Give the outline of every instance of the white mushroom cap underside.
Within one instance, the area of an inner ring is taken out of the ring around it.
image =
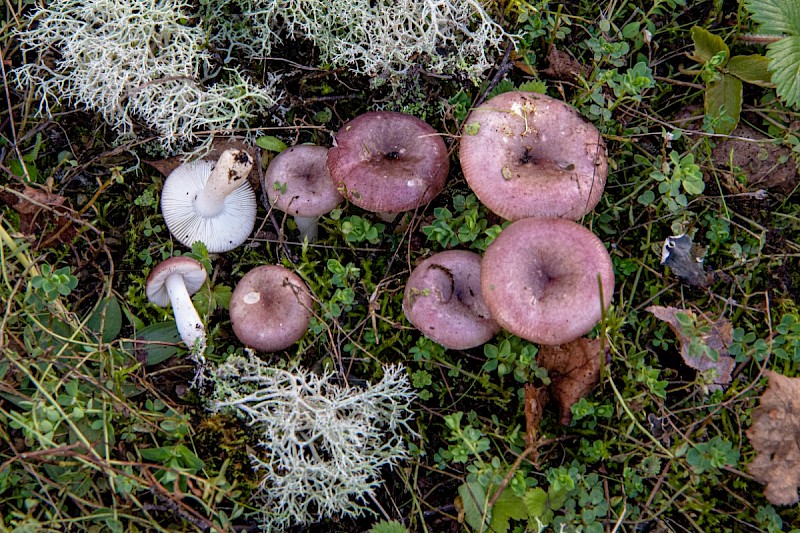
[[[171,173],[164,184],[161,201],[162,212],[166,225],[174,237],[185,246],[190,247],[196,241],[203,242],[210,253],[221,253],[235,248],[243,243],[250,235],[254,227],[256,215],[256,201],[255,194],[249,182],[243,180],[241,185],[225,199],[223,209],[217,216],[209,218],[203,217],[197,213],[194,207],[194,200],[203,189],[214,165],[213,161],[199,160],[179,166]]]

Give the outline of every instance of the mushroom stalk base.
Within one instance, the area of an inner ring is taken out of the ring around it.
[[[294,216],[294,220],[300,233],[300,240],[303,241],[307,238],[309,243],[316,241],[318,236],[318,223],[319,217],[308,217]]]
[[[252,158],[245,152],[234,150],[228,150],[222,154],[210,174],[203,189],[198,195],[194,204],[196,212],[205,218],[211,218],[220,214],[224,208],[224,201],[231,193],[243,185],[252,167]]]
[[[171,302],[177,328],[184,344],[192,351],[201,355],[205,349],[206,339],[204,326],[192,302],[181,274],[176,273],[168,276],[165,283]]]

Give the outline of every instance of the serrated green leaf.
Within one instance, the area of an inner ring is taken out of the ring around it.
[[[767,57],[770,61],[769,69],[772,73],[772,80],[775,84],[778,97],[788,106],[797,107],[800,102],[800,36],[790,36],[768,45]]]
[[[525,504],[522,498],[516,495],[510,490],[504,490],[495,502],[492,508],[492,517],[490,523],[490,531],[501,533],[506,533],[510,528],[510,520],[514,519],[519,520],[526,519],[528,515]]]
[[[695,48],[692,58],[701,63],[706,63],[720,51],[724,51],[726,58],[730,58],[730,52],[729,48],[722,38],[709,32],[703,28],[695,26],[691,30],[691,35]],[[725,62],[720,66],[724,66]]]
[[[526,491],[523,497],[523,501],[528,514],[531,518],[542,517],[549,508],[547,504],[548,498],[547,493],[540,487],[536,487]]]
[[[458,488],[458,492],[464,513],[465,522],[475,531],[480,532],[486,531],[487,527],[491,520],[491,510],[487,508],[488,505],[486,491],[478,482],[472,481],[463,484]]]
[[[745,0],[745,6],[750,12],[754,21],[760,25],[759,32],[773,34],[779,34],[800,35],[800,3],[795,0]]]
[[[746,82],[764,87],[772,85],[771,81],[772,75],[769,69],[769,59],[763,55],[757,54],[744,56],[740,55],[732,57],[727,64],[726,67],[731,74]]]
[[[273,152],[279,153],[283,151],[287,148],[287,145],[282,141],[276,137],[272,136],[261,136],[256,139],[256,144],[261,148]]]
[[[709,83],[706,90],[705,99],[705,113],[709,116],[716,117],[720,115],[723,107],[726,115],[732,118],[732,121],[719,121],[715,127],[715,133],[728,134],[735,128],[739,121],[742,104],[742,95],[743,85],[741,80],[729,74],[723,74],[719,79]]]
[[[371,528],[369,533],[409,533],[409,530],[404,525],[397,521],[385,521],[385,520],[376,524]]]

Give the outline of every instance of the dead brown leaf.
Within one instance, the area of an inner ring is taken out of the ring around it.
[[[524,388],[525,394],[525,401],[524,410],[526,422],[526,434],[525,439],[527,448],[534,447],[539,438],[539,429],[546,404],[548,400],[548,395],[545,387],[537,387],[532,384],[525,384]]]
[[[712,323],[703,318],[698,318],[694,312],[673,307],[651,306],[645,309],[657,318],[667,323],[677,337],[682,358],[688,366],[709,377],[710,389],[715,389],[730,383],[735,361],[729,354],[728,347],[732,341],[732,325],[729,320],[723,317]],[[706,353],[705,348],[710,348],[718,354],[716,360]],[[690,321],[691,325],[682,324],[678,314],[685,315],[685,321]]]
[[[49,193],[43,190],[31,187],[26,185],[20,195],[10,192],[2,196],[2,200],[13,208],[19,215],[19,232],[26,236],[39,236],[45,231],[48,223],[54,221],[58,224],[64,224],[68,222],[66,218],[53,213],[45,207],[60,207],[64,205],[66,198],[56,194]],[[74,233],[74,231],[63,237],[68,241]]]
[[[539,366],[546,368],[551,380],[550,390],[552,398],[558,403],[560,410],[560,423],[567,426],[571,420],[571,406],[589,393],[599,380],[604,356],[601,350],[601,344],[599,339],[590,340],[585,338],[580,338],[569,343],[553,346],[541,345],[537,360]]]
[[[773,505],[793,505],[799,502],[798,491],[800,484],[800,378],[789,378],[771,371],[766,371],[765,375],[769,378],[769,385],[761,397],[759,406],[752,411],[752,424],[746,434],[757,454],[747,468],[757,481],[766,485],[765,496]]]
[[[559,50],[554,46],[552,46],[547,56],[548,67],[540,72],[545,76],[553,79],[575,83],[579,78],[588,76],[590,69],[580,63],[573,57],[569,53]]]

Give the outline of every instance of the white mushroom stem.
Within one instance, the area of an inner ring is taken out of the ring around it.
[[[206,338],[204,326],[195,308],[185,285],[183,275],[179,273],[173,273],[167,277],[165,284],[171,303],[177,328],[183,342],[189,349],[201,354],[205,349]]]
[[[307,238],[309,243],[316,242],[318,235],[318,223],[319,217],[303,217],[295,215],[294,220],[300,233],[300,240],[303,241]]]
[[[198,195],[195,201],[195,211],[202,216],[210,218],[217,216],[224,209],[224,202],[228,195],[240,187],[246,179],[253,165],[252,157],[245,151],[231,149],[222,153],[207,180],[204,188]]]

